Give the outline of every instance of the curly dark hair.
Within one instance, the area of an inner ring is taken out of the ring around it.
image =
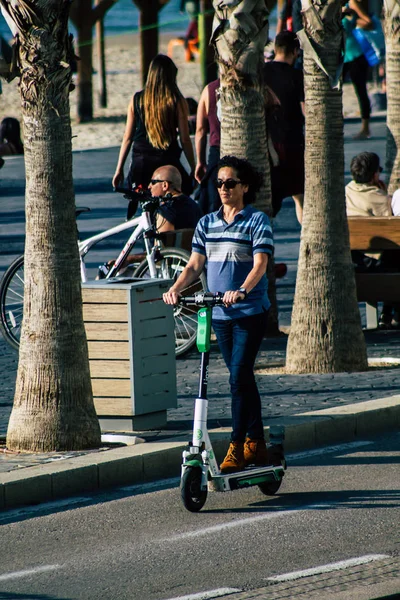
[[[256,198],[256,194],[260,189],[263,182],[263,175],[259,172],[245,159],[227,155],[221,158],[218,164],[218,171],[224,167],[228,167],[234,169],[238,178],[243,184],[247,184],[249,187],[248,191],[245,193],[243,198],[244,204],[248,204],[254,202]]]

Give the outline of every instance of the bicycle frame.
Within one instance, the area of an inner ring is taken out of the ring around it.
[[[105,239],[123,231],[135,228],[115,262],[107,274],[106,278],[112,277],[116,274],[134,246],[139,237],[144,234],[145,249],[151,277],[156,278],[157,274],[153,250],[150,237],[145,234],[154,229],[149,211],[143,211],[142,215],[91,237],[78,243],[79,251],[82,283],[88,281],[86,267],[84,258],[90,249],[99,242]]]

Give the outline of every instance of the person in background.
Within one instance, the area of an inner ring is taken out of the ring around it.
[[[228,452],[220,467],[223,474],[241,470],[247,465],[280,464],[283,447],[275,448],[273,457],[266,446],[261,411],[261,401],[254,374],[254,364],[265,330],[270,303],[268,297],[268,282],[266,271],[269,257],[273,251],[273,237],[269,217],[251,206],[263,178],[248,161],[231,156],[225,156],[219,161],[217,184],[222,206],[219,210],[206,215],[199,222],[194,233],[191,257],[188,264],[172,287],[163,296],[164,302],[175,306],[183,289],[196,279],[203,270],[207,268],[207,284],[210,292],[223,292],[224,306],[218,306],[213,309],[212,325],[229,372],[232,401],[232,435]]]
[[[370,129],[369,125],[370,121],[371,106],[367,88],[367,81],[369,69],[368,62],[359,44],[353,34],[353,30],[363,22],[367,28],[371,22],[370,18],[362,11],[360,3],[354,1],[344,9],[342,23],[346,34],[344,63],[343,70],[343,81],[349,75],[358,99],[361,117],[361,130],[354,137],[354,139],[366,139],[370,137]]]
[[[5,117],[0,124],[0,156],[19,155],[24,153],[23,142],[22,144],[21,135],[20,124],[17,119],[10,117]]]
[[[215,186],[218,162],[220,158],[220,121],[218,117],[217,105],[218,99],[217,95],[220,85],[220,80],[218,79],[208,84],[204,89],[200,98],[197,110],[195,139],[196,157],[195,179],[200,185],[199,196],[198,200],[203,214],[207,214],[216,210],[221,206],[221,203],[217,189]],[[207,136],[209,133],[209,150],[207,160],[206,159]]]
[[[386,217],[392,215],[391,201],[387,193],[386,187],[380,176],[382,171],[379,156],[372,152],[362,152],[352,158],[350,166],[352,181],[348,183],[345,189],[346,199],[346,212],[348,217],[358,216],[363,217]],[[373,270],[381,267],[398,269],[396,262],[397,257],[386,250],[382,255],[378,254],[365,254],[359,251],[352,251],[352,258],[357,270]],[[379,320],[379,329],[399,328],[399,306],[384,304]]]
[[[182,229],[194,229],[202,215],[201,211],[197,203],[191,198],[183,194],[181,190],[182,184],[182,179],[179,170],[170,164],[157,169],[152,175],[149,184],[150,193],[152,197],[158,197],[166,199],[158,208],[156,216],[156,228],[158,233],[160,233]],[[128,256],[122,265],[117,275],[126,275],[128,269],[130,265],[139,263],[146,258],[146,253],[135,253]],[[111,260],[101,265],[100,264],[96,279],[101,279],[105,278],[115,260]]]
[[[388,197],[386,187],[384,183],[380,178],[382,170],[379,157],[376,153],[370,152],[362,152],[352,158],[350,165],[352,180],[347,184],[345,189],[346,197],[346,208],[347,216],[364,216],[368,217],[375,216],[379,217],[392,215],[390,198]]]
[[[173,61],[167,56],[159,54],[151,61],[144,90],[135,94],[128,106],[127,121],[116,170],[112,182],[114,188],[122,185],[124,178],[124,165],[132,146],[132,158],[128,176],[128,183],[129,187],[141,185],[147,187],[154,171],[158,168],[165,165],[173,165],[180,171],[182,178],[182,189],[185,194],[190,194],[193,190],[193,179],[185,170],[180,161],[182,148],[193,174],[195,166],[193,150],[189,132],[188,119],[188,106],[176,83],[177,69]],[[179,146],[177,130],[182,147]]]
[[[295,203],[296,215],[300,225],[302,221],[304,193],[304,85],[303,73],[294,67],[300,48],[296,34],[290,31],[283,31],[275,37],[275,57],[273,61],[265,63],[263,70],[264,82],[274,93],[280,104],[277,109],[267,114],[267,127],[279,159],[279,165],[271,169],[271,181],[274,216],[279,211],[283,199],[292,196]]]
[[[284,3],[278,19],[276,31],[276,35],[286,30],[296,33],[303,28],[302,18],[301,11],[302,7],[301,4],[301,0],[286,0]]]
[[[391,203],[392,211],[394,216],[400,216],[400,189],[395,191],[392,197]]]
[[[161,197],[166,200],[160,205],[157,214],[156,227],[158,232],[164,232],[187,228],[194,229],[202,215],[201,211],[197,203],[191,198],[183,194],[181,190],[182,184],[181,176],[178,169],[172,165],[167,165],[156,170],[153,174],[149,184],[149,188],[153,197]]]

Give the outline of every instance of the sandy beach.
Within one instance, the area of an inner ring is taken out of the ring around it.
[[[70,93],[71,118],[74,150],[101,147],[120,146],[125,124],[127,106],[132,95],[141,88],[138,42],[138,34],[106,37],[106,61],[108,104],[107,108],[100,108],[98,99],[99,79],[96,71],[93,76],[94,102],[94,119],[91,123],[78,124],[76,120],[76,92]],[[173,57],[178,69],[178,84],[185,97],[192,97],[197,101],[200,96],[202,85],[198,58],[192,63],[184,63],[182,47],[175,47]],[[0,97],[1,117],[11,116],[21,120],[20,99],[18,88],[18,79],[8,84],[2,81],[3,92]],[[359,116],[358,103],[351,84],[345,84],[343,98],[344,116]],[[166,53],[169,36],[162,34],[160,38],[160,52]],[[94,48],[94,68],[97,72],[97,54]]]

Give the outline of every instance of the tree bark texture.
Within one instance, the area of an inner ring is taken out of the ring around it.
[[[322,373],[348,371],[358,371],[367,369],[366,349],[356,297],[354,271],[351,260],[345,204],[344,181],[344,152],[342,102],[342,90],[337,85],[340,65],[343,58],[343,32],[341,24],[341,3],[337,0],[312,4],[303,1],[303,13],[306,19],[305,29],[300,36],[304,51],[305,95],[306,116],[305,157],[305,199],[297,279],[290,333],[288,342],[286,368],[289,373]]]
[[[100,430],[93,403],[86,339],[83,322],[78,249],[72,171],[72,152],[68,94],[71,77],[69,62],[72,50],[68,34],[68,4],[60,0],[27,5],[21,0],[10,12],[19,29],[18,43],[21,74],[20,87],[24,133],[26,185],[25,301],[15,396],[7,434],[7,447],[15,450],[38,451],[74,450],[100,446]]]
[[[384,25],[386,49],[386,76],[387,98],[387,132],[386,155],[386,171],[388,175],[388,191],[391,196],[400,186],[400,112],[400,3],[395,0],[384,0],[384,4],[385,18]]]

